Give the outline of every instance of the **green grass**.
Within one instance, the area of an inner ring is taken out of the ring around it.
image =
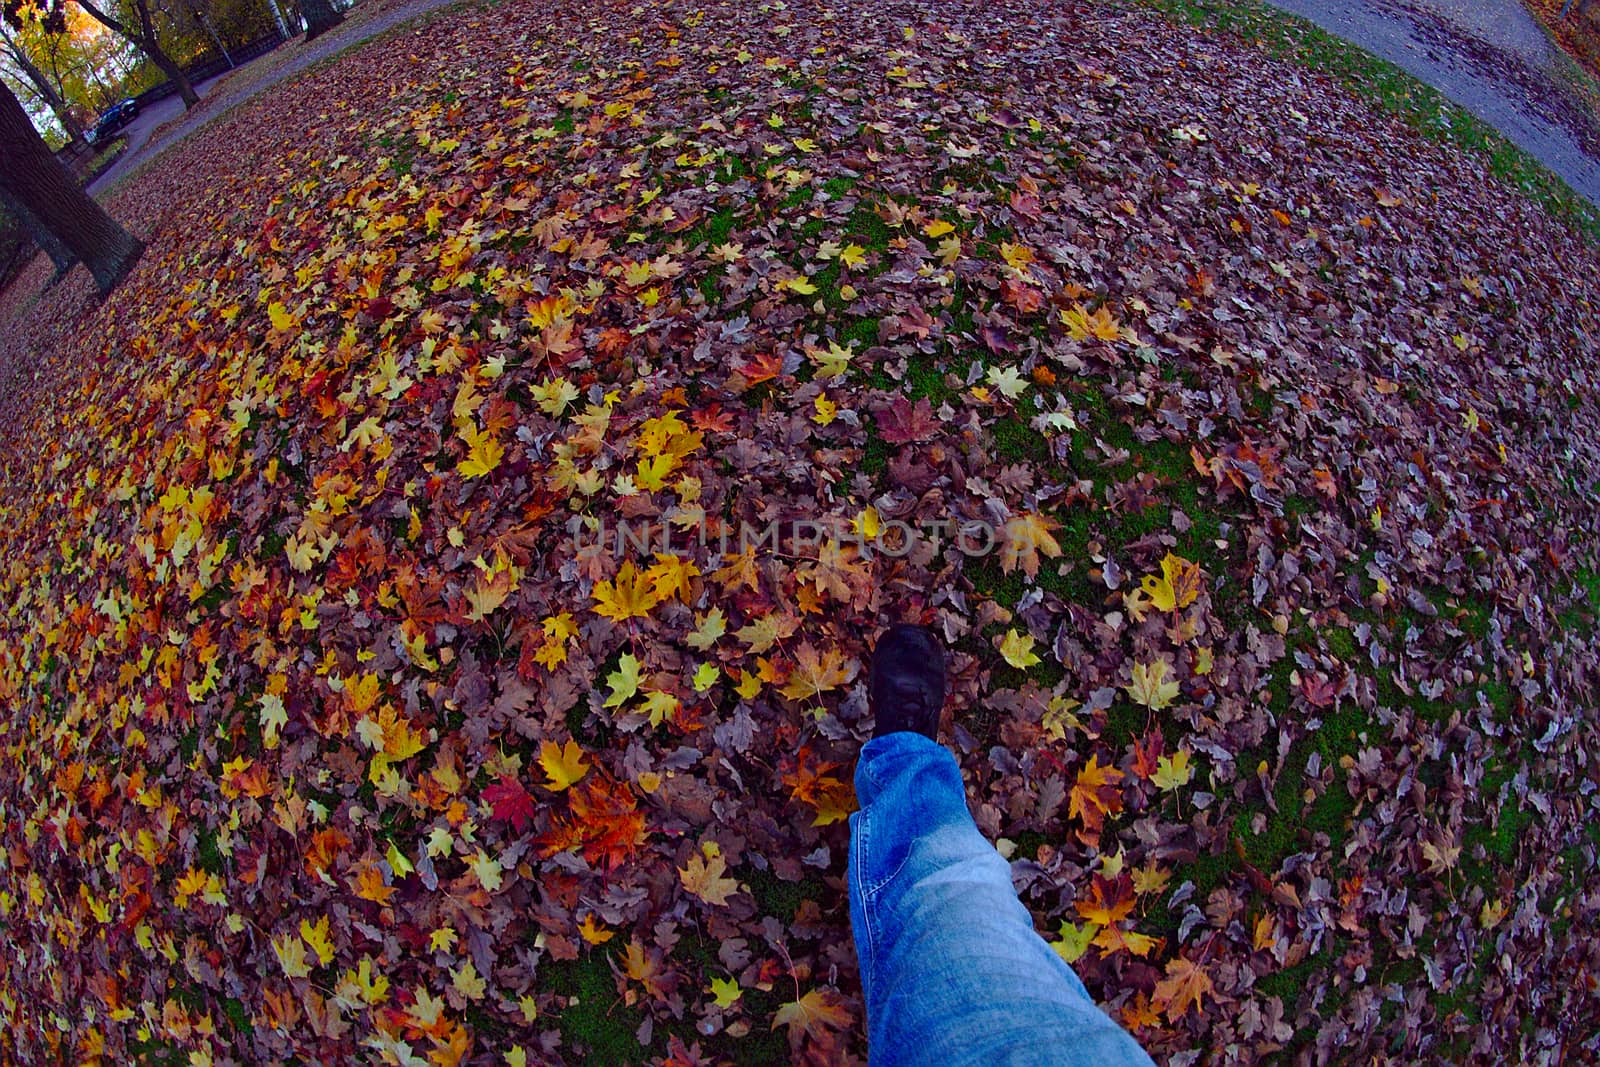
[[[1402,119],[1425,137],[1465,150],[1483,159],[1492,174],[1536,200],[1555,218],[1569,225],[1591,243],[1600,244],[1600,212],[1568,187],[1561,179],[1475,116],[1398,67],[1299,18],[1278,11],[1254,0],[1135,0],[1177,21],[1205,29],[1235,34],[1259,46],[1271,56],[1329,76],[1357,96]]]

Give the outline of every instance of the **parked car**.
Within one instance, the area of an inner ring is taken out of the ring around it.
[[[86,136],[90,144],[97,146],[109,140],[112,135],[129,124],[138,116],[139,110],[137,103],[131,99],[124,99],[107,110],[100,116],[95,125]]]

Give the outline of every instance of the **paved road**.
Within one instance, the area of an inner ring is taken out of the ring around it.
[[[369,0],[347,15],[347,21],[308,45],[301,36],[293,38],[276,50],[195,87],[202,97],[202,106],[190,120],[173,127],[151,142],[150,137],[157,127],[183,113],[182,101],[175,96],[153,105],[125,130],[130,147],[116,163],[88,186],[104,188],[117,176],[129,174],[138,166],[200,130],[258,94],[276,86],[330,55],[383,33],[411,19],[456,2],[452,0]],[[269,66],[276,56],[280,59],[275,68],[263,76],[255,76],[252,65]],[[204,87],[210,87],[221,96],[211,100]],[[292,50],[288,61],[280,61],[284,50]],[[225,82],[229,74],[237,75]]]
[[[1303,18],[1399,66],[1490,124],[1552,171],[1593,204],[1600,207],[1600,119],[1595,116],[1557,73],[1557,51],[1519,0],[1267,0],[1275,6]]]
[[[158,126],[169,121],[183,113],[183,102],[179,96],[174,95],[150,104],[141,109],[138,117],[116,135],[127,139],[127,148],[118,164],[109,169],[106,174],[119,170],[127,160],[138,152]],[[202,97],[206,95],[206,90],[228,72],[195,84],[195,89]]]

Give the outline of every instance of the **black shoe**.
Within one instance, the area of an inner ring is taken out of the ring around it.
[[[936,741],[946,689],[946,676],[943,647],[934,632],[926,627],[908,624],[893,625],[879,640],[872,655],[869,679],[869,706],[875,720],[874,738],[901,731],[913,731]]]

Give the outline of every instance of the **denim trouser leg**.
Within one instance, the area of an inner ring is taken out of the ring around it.
[[[850,817],[850,913],[866,997],[871,1067],[925,1064],[941,1067],[992,1067],[996,1065],[1059,1065],[1109,1067],[1152,1064],[1138,1044],[1095,1005],[1070,967],[1035,933],[1031,917],[1012,889],[1009,866],[973,824],[956,760],[947,749],[919,734],[904,732],[873,739],[863,748],[854,778],[860,809]]]

